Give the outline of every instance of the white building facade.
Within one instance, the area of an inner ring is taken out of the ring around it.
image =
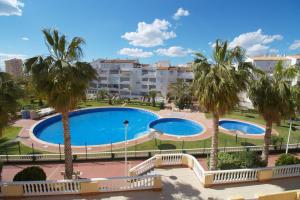
[[[300,66],[300,54],[296,54],[298,55],[280,56],[262,56],[250,57],[245,61],[251,63],[257,68],[269,74],[272,74],[274,69],[277,62],[282,61],[284,67],[288,67],[291,66],[296,65]],[[247,108],[253,108],[252,102],[250,100],[247,94],[245,93],[241,93],[240,96],[240,101],[241,99],[240,105]],[[296,77],[293,81],[292,79],[292,84],[296,84],[300,79],[299,80],[300,77]]]
[[[99,59],[89,63],[94,67],[98,73],[98,79],[90,83],[90,87],[87,94],[96,94],[100,90],[105,90],[112,95],[116,94],[122,98],[140,98],[145,95],[146,95],[151,91],[157,91],[161,93],[162,97],[166,97],[168,90],[169,85],[174,82],[179,78],[180,78],[187,82],[191,82],[193,79],[193,73],[190,67],[179,67],[171,66],[169,62],[165,61],[159,62],[153,65],[141,64],[138,60],[104,59]]]

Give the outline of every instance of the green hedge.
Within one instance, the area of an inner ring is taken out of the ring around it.
[[[300,159],[290,154],[281,154],[277,160],[276,159],[275,166],[290,165],[296,164],[300,164]]]
[[[265,165],[265,163],[263,163],[260,157],[260,155],[255,152],[247,151],[243,151],[245,152],[225,153],[222,152],[218,153],[218,160],[217,169],[221,170],[238,169],[251,168],[264,167]]]

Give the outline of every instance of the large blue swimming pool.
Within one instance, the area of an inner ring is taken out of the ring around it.
[[[199,124],[192,121],[178,118],[162,118],[150,123],[150,128],[152,128],[160,132],[177,136],[189,136],[197,134],[202,133],[204,127]]]
[[[153,128],[167,134],[179,135],[183,136],[197,134],[203,131],[203,127],[202,126],[194,122],[188,120],[169,118],[160,118],[156,114],[144,110],[132,108],[95,108],[91,109],[85,109],[72,112],[70,116],[71,144],[75,146],[109,144],[119,142],[123,142],[125,139],[124,134],[125,128],[123,124],[125,120],[129,120],[128,131],[128,140],[136,139],[150,132],[152,127]],[[60,115],[51,117],[41,122],[34,127],[33,132],[36,138],[50,143],[59,144],[63,144],[63,129]]]
[[[232,131],[233,131],[237,130],[242,132],[246,134],[251,134],[255,135],[260,134],[264,134],[265,130],[262,128],[258,126],[248,123],[239,121],[229,120],[221,120],[220,119],[219,124],[222,128]]]
[[[70,117],[71,141],[72,145],[81,146],[86,144],[89,145],[97,145],[115,143],[124,141],[124,127],[123,123],[126,119],[129,121],[128,130],[128,140],[137,138],[148,133],[150,129],[149,123],[159,118],[157,115],[143,110],[130,108],[97,108],[93,109],[88,109],[71,112]],[[63,144],[63,129],[60,115],[45,120],[38,124],[33,130],[34,135],[41,140],[52,143],[59,144]]]

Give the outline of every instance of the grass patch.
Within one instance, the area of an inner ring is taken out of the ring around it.
[[[141,144],[138,144],[134,146],[128,147],[128,151],[132,151],[155,150],[159,150],[178,149],[182,149],[203,148],[209,148],[211,145],[211,138],[209,138],[204,140],[190,141],[166,141],[155,139],[145,142]],[[260,139],[250,139],[237,137],[229,135],[224,133],[220,133],[218,138],[219,142],[219,147],[240,146],[245,146],[262,145],[264,140]],[[116,151],[122,151],[125,149],[119,149]]]
[[[17,141],[15,141],[16,138],[21,129],[20,127],[9,126],[5,128],[4,127],[4,132],[3,136],[0,140],[0,154],[6,155],[4,154],[20,154],[18,153],[25,154],[31,154],[32,152],[32,148],[28,147]],[[41,153],[41,151],[35,150],[35,153]]]
[[[152,105],[147,105],[147,103],[145,102],[135,101],[131,101],[131,103],[127,103],[126,102],[127,101],[118,101],[114,102],[112,105],[108,104],[108,101],[104,101],[103,100],[99,101],[91,101],[81,102],[78,104],[78,108],[98,107],[112,106],[121,107],[124,103],[125,102],[127,104],[124,106],[127,107],[139,108],[146,109],[154,111],[158,111],[160,110],[158,104],[156,107],[150,106]]]

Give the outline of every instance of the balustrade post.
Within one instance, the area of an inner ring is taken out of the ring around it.
[[[85,157],[87,161],[87,145],[85,141]]]
[[[5,144],[5,148],[6,158],[7,163],[9,161],[8,154],[7,144]]]
[[[161,191],[162,189],[162,183],[161,176],[156,176],[155,178],[154,176],[154,181],[153,190],[156,191]]]
[[[32,142],[32,160],[35,161],[36,160],[35,156],[34,145]]]
[[[61,162],[61,144],[59,142],[59,158]]]
[[[2,193],[4,197],[20,197],[24,195],[23,186],[24,185],[8,185],[10,184],[2,186]]]
[[[202,182],[204,187],[206,188],[211,186],[212,184],[213,186],[214,178],[214,174],[204,174],[204,176]]]
[[[18,147],[19,155],[21,155],[20,140],[19,142],[18,140]]]
[[[94,182],[96,181],[92,182],[80,182],[80,193],[81,195],[86,194],[100,193],[99,192],[98,182]]]
[[[257,178],[259,182],[265,182],[272,179],[273,175],[273,169],[262,169],[258,171],[257,174]]]

